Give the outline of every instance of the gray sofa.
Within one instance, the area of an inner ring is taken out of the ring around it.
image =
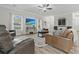
[[[6,30],[6,26],[4,25],[0,25],[0,53],[3,54],[33,54],[34,52],[34,40],[31,38],[26,39],[22,41],[14,46],[13,44],[15,43],[12,42],[12,38],[8,31]]]

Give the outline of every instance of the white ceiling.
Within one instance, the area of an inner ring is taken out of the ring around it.
[[[79,4],[52,4],[52,8],[54,9],[50,10],[47,10],[47,12],[44,12],[37,7],[39,5],[37,4],[14,4],[16,5],[10,4],[3,4],[5,5],[0,5],[0,6],[12,9],[16,9],[26,11],[32,12],[37,14],[44,15],[55,15],[63,13],[61,14],[66,13],[67,13],[79,11]]]

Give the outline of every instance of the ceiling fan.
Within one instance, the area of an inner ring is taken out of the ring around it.
[[[40,4],[42,5],[37,6],[45,12],[48,10],[52,10],[51,4]]]

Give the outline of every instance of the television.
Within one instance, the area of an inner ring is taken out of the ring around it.
[[[66,19],[65,18],[62,18],[58,19],[58,25],[61,26],[65,26],[66,24]]]
[[[36,19],[34,18],[26,18],[26,25],[35,25],[36,23]]]

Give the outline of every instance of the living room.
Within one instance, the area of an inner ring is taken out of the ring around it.
[[[17,48],[13,51],[7,51],[12,48],[14,47],[10,46],[9,46],[5,48],[5,45],[9,43],[10,42],[4,42],[6,44],[3,44],[4,50],[2,49],[1,48],[0,52],[5,54],[8,53],[19,54],[23,53],[28,54],[33,54],[31,53],[36,54],[64,54],[68,53],[71,54],[69,53],[75,54],[79,53],[78,42],[79,41],[77,37],[78,37],[79,31],[78,27],[79,27],[78,23],[79,23],[78,21],[79,17],[79,11],[78,13],[79,8],[79,4],[70,4],[72,5],[68,4],[0,4],[0,29],[2,30],[0,30],[2,37],[0,38],[4,38],[5,36],[6,35],[2,34],[2,31],[8,35],[9,34],[5,32],[5,27],[7,32],[8,31],[11,36],[13,42],[9,44],[16,43],[13,45]],[[21,44],[22,48],[19,48],[18,44]],[[69,31],[68,33],[68,31],[66,32],[67,28]],[[2,43],[3,41],[0,40],[1,41],[0,43]],[[8,38],[3,39],[5,40]],[[76,30],[71,30],[74,29]],[[10,49],[5,49],[8,48]],[[73,37],[74,35],[74,39]],[[60,37],[61,36],[63,37]],[[27,43],[29,44],[26,44]],[[31,47],[28,47],[29,46]]]

